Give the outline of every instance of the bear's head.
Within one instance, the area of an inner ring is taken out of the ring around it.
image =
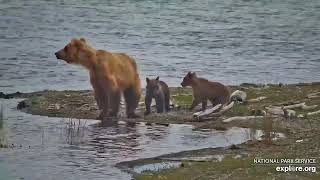
[[[160,86],[159,81],[160,83],[159,78],[158,76],[156,79],[149,79],[147,76],[146,80],[147,84],[146,87],[147,93],[151,93],[152,96],[157,96],[159,93]]]
[[[196,76],[195,72],[191,73],[192,72],[188,72],[188,73],[184,78],[181,84],[182,87],[191,86],[197,77]]]
[[[88,50],[91,49],[84,38],[79,38],[81,39],[74,39],[69,43],[62,49],[56,52],[55,55],[57,58],[65,61],[68,63],[73,64],[83,64],[83,66],[85,62],[81,62],[88,58]]]

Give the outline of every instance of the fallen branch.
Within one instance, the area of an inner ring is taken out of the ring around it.
[[[319,114],[320,112],[320,110],[316,111],[307,113],[308,116],[311,115]]]
[[[318,107],[318,105],[313,105],[309,106],[306,105],[301,107],[303,108],[301,109],[306,110],[310,110],[314,109]]]
[[[305,102],[297,104],[296,104],[285,106],[282,108],[287,109],[300,108],[304,110],[310,110],[315,108],[319,105],[315,105],[307,106]]]
[[[227,111],[233,107],[234,103],[235,102],[233,102],[229,103],[226,107],[225,105],[220,111],[216,113],[210,114],[212,116],[219,116],[223,113]]]
[[[229,122],[236,120],[244,120],[257,119],[261,119],[265,117],[263,116],[234,116],[236,117],[231,117],[223,120],[222,122],[226,123]]]
[[[253,99],[249,99],[248,102],[251,103],[259,102],[267,98],[268,97],[263,96]]]
[[[295,104],[284,106],[282,107],[285,109],[291,109],[300,107],[305,106],[305,105],[304,101],[303,103]]]
[[[219,104],[213,107],[214,108],[207,109],[207,110],[194,113],[193,116],[197,118],[201,118],[200,117],[208,115],[216,111],[221,108],[222,104]]]
[[[311,99],[314,98],[319,98],[320,96],[320,92],[315,92],[317,93],[312,93],[307,95],[307,98]]]
[[[206,117],[210,117],[219,116],[223,113],[232,108],[234,104],[234,102],[232,102],[227,105],[221,108],[221,106],[223,105],[219,104],[210,109],[203,111],[198,112],[193,114],[194,117],[200,119],[211,119],[209,118],[204,118]],[[221,110],[217,112],[216,112],[219,108]]]

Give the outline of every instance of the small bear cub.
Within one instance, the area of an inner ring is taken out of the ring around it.
[[[151,103],[153,98],[155,99],[156,103],[156,105],[157,113],[161,113],[165,111],[167,112],[170,111],[170,94],[168,85],[164,82],[159,80],[159,77],[155,78],[157,79],[152,79],[146,78],[147,86],[146,84],[146,89],[145,102],[146,110],[144,114],[147,115],[151,113]]]
[[[182,83],[181,84],[182,87],[191,86],[193,90],[193,101],[191,106],[188,110],[193,110],[198,104],[202,103],[202,110],[203,112],[206,108],[207,104],[207,100],[211,101],[213,107],[219,104],[223,105],[229,102],[230,96],[230,94],[228,88],[222,84],[218,82],[213,82],[203,78],[197,77],[196,73],[193,73],[189,72],[184,78]]]

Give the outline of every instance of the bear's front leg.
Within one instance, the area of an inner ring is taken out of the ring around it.
[[[169,94],[165,94],[165,108],[166,112],[169,112],[170,110],[170,95]]]
[[[161,95],[159,95],[159,96],[154,99],[156,99],[156,103],[157,113],[162,113],[164,110],[164,97]]]
[[[108,117],[109,115],[108,103],[108,99],[107,95],[100,96],[98,95],[97,94],[96,99],[97,103],[100,102],[100,108],[99,106],[100,112],[100,113],[98,117],[97,118],[97,119],[102,120],[105,118],[103,117]]]
[[[105,86],[101,86],[101,84],[97,82],[93,84],[95,99],[99,108],[100,112],[99,117],[98,115],[97,119],[102,120],[104,119],[102,118],[109,116],[109,112],[108,114],[109,108],[109,104],[108,91],[103,87]]]
[[[152,97],[149,92],[146,92],[145,103],[146,110],[144,114],[147,115],[151,113],[151,107],[149,106],[151,106],[152,98]]]

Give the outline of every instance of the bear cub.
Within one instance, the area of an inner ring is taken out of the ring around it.
[[[206,108],[207,104],[207,100],[208,100],[212,103],[213,107],[219,104],[223,105],[229,102],[230,96],[230,94],[228,88],[222,84],[218,82],[213,82],[207,80],[207,79],[196,77],[198,76],[194,73],[189,72],[184,78],[182,84],[181,82],[182,87],[191,86],[193,90],[193,101],[190,110],[194,109],[199,103],[202,103],[202,110],[203,112]]]
[[[151,103],[153,98],[155,99],[156,103],[156,105],[157,113],[161,113],[165,111],[168,112],[170,109],[170,94],[168,85],[164,82],[159,80],[159,77],[155,78],[157,79],[152,79],[146,78],[147,85],[146,86],[146,91],[145,102],[146,110],[144,114],[147,115],[151,113]]]

